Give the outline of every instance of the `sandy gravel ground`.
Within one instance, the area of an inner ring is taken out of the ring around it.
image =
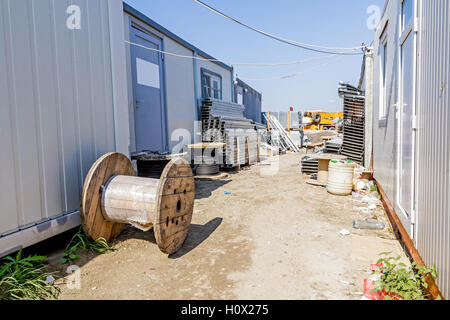
[[[367,277],[369,264],[377,261],[379,253],[388,251],[406,258],[399,244],[389,231],[365,231],[352,229],[352,222],[354,218],[373,217],[386,221],[382,207],[369,213],[361,211],[367,205],[356,202],[350,197],[338,197],[328,194],[324,188],[307,185],[299,167],[301,154],[290,154],[280,157],[278,174],[271,176],[261,175],[261,170],[267,170],[268,164],[261,164],[231,175],[224,181],[197,181],[193,221],[186,241],[182,249],[172,256],[162,254],[156,245],[152,232],[140,232],[128,226],[113,244],[117,251],[101,255],[87,254],[75,262],[81,267],[81,289],[68,289],[64,279],[58,280],[62,299],[361,299],[363,279]],[[50,259],[56,267],[62,252],[55,252]],[[339,233],[345,228],[352,233],[346,237]]]

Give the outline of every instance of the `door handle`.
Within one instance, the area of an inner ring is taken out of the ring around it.
[[[136,100],[136,107],[139,107],[140,104],[144,102],[144,100]]]

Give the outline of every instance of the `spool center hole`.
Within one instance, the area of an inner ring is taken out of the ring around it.
[[[180,211],[181,209],[181,200],[178,200],[176,208],[177,208],[177,211]]]

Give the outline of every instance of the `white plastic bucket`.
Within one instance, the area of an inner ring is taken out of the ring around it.
[[[346,196],[352,194],[353,184],[354,163],[342,162],[336,162],[330,161],[329,166],[328,179],[327,190],[330,194],[342,196]]]

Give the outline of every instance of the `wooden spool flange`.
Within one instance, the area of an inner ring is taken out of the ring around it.
[[[81,220],[84,231],[92,239],[104,238],[108,241],[116,237],[127,223],[145,231],[153,227],[156,241],[161,251],[170,254],[176,252],[182,245],[187,235],[192,216],[195,194],[194,178],[189,163],[181,158],[172,159],[165,167],[159,179],[135,177],[133,167],[130,160],[124,155],[119,153],[108,153],[97,160],[88,172],[82,191],[81,204]]]

